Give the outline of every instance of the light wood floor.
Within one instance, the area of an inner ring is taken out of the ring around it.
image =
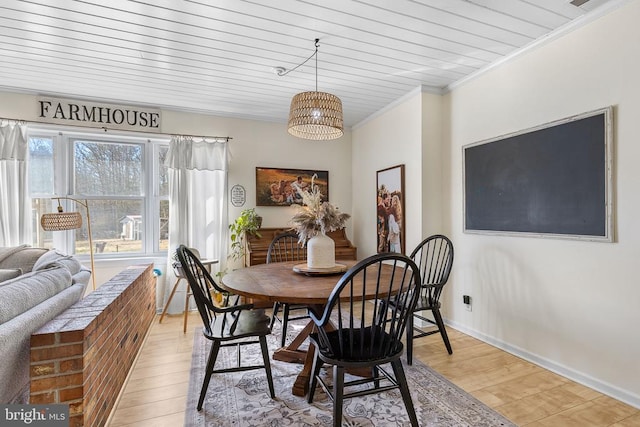
[[[640,410],[573,382],[455,330],[447,329],[455,353],[449,356],[438,334],[416,340],[414,348],[415,357],[433,368],[445,377],[518,425],[532,427],[593,427],[608,426],[623,427],[640,426]],[[155,427],[183,425],[194,331],[201,323],[198,313],[190,313],[187,335],[182,332],[182,316],[166,316],[161,325],[155,320],[120,400],[108,425],[112,427],[120,426]]]

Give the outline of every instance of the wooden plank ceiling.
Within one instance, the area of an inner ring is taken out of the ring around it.
[[[346,126],[354,125],[421,85],[438,92],[545,38],[614,8],[621,0],[590,0],[578,7],[565,0],[216,0],[0,0],[0,89],[72,98],[142,105],[226,116],[286,122],[291,97],[298,92],[316,89],[314,59],[283,77],[273,72],[275,67],[293,68],[314,53],[314,39],[319,37],[318,90],[335,94],[342,99]]]

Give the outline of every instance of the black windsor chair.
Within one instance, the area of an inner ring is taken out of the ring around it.
[[[422,282],[420,296],[414,309],[414,314],[409,319],[406,330],[407,360],[408,364],[412,365],[413,345],[414,339],[434,334],[440,333],[449,354],[453,353],[440,311],[441,304],[439,300],[443,289],[447,282],[451,271],[454,257],[454,248],[452,242],[445,235],[432,235],[423,240],[413,251],[410,256],[419,267],[421,272]],[[436,329],[425,330],[415,326],[415,319],[419,319],[428,324],[436,326]],[[421,311],[431,311],[433,319],[428,318],[420,314]]]
[[[299,237],[297,233],[293,232],[285,232],[274,237],[269,246],[266,260],[267,264],[276,262],[299,261],[306,261],[307,257],[307,246],[299,244]],[[281,340],[281,346],[284,347],[286,343],[286,336],[289,321],[308,318],[307,310],[307,306],[299,304],[294,304],[275,302],[273,306],[271,321],[272,328],[276,320],[280,321],[282,325]],[[292,310],[301,314],[291,315]],[[282,309],[282,316],[278,317],[279,310]],[[300,313],[304,310],[304,314]]]
[[[177,256],[193,294],[199,312],[203,321],[203,335],[212,342],[197,408],[200,412],[213,373],[233,372],[260,369],[265,369],[271,398],[275,397],[273,382],[266,339],[266,335],[270,334],[269,319],[262,310],[253,309],[253,304],[240,304],[239,296],[230,294],[218,286],[197,256],[182,244],[177,250]],[[263,359],[263,365],[240,366],[240,350],[242,346],[260,343]],[[218,353],[221,347],[236,346],[238,353],[237,359],[238,363],[236,367],[214,370]],[[224,295],[221,306],[216,305],[211,297],[210,288]],[[255,336],[257,340],[247,339]]]
[[[317,326],[317,331],[309,336],[315,348],[308,402],[312,402],[318,382],[333,401],[333,426],[341,426],[343,399],[387,391],[399,387],[412,427],[417,427],[418,423],[401,360],[404,349],[402,338],[407,321],[410,317],[418,297],[421,282],[419,269],[413,261],[405,255],[396,253],[382,253],[370,257],[360,262],[347,271],[338,282],[328,299],[323,313],[310,312],[310,316]],[[371,377],[345,381],[345,368],[371,368]],[[328,384],[320,375],[321,368],[325,363],[333,366],[333,385]],[[364,311],[369,302],[361,301],[366,294],[373,297],[373,314]],[[393,375],[380,366],[391,364]],[[389,306],[392,299],[403,303]],[[355,390],[352,386],[368,384]],[[345,387],[352,391],[345,393]]]
[[[161,323],[165,316],[172,300],[178,288],[179,283],[183,280],[186,280],[179,262],[172,262],[172,265],[176,279],[173,287],[159,319],[159,323]],[[185,302],[183,316],[183,333],[187,333],[187,325],[189,313],[189,301],[192,294],[188,285],[185,294]],[[195,248],[188,248],[199,259],[210,272],[211,264],[219,262],[217,260],[207,259],[201,259],[199,251]]]

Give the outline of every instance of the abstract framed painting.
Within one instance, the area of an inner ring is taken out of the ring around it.
[[[405,246],[404,183],[404,165],[399,165],[377,171],[376,183],[377,189],[376,193],[377,201],[377,253],[390,252],[396,252],[405,253]]]

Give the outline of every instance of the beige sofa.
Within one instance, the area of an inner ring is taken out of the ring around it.
[[[29,379],[30,335],[79,300],[83,296],[91,274],[75,257],[63,254],[57,251],[24,246],[0,248],[0,403],[27,403],[29,394]]]

